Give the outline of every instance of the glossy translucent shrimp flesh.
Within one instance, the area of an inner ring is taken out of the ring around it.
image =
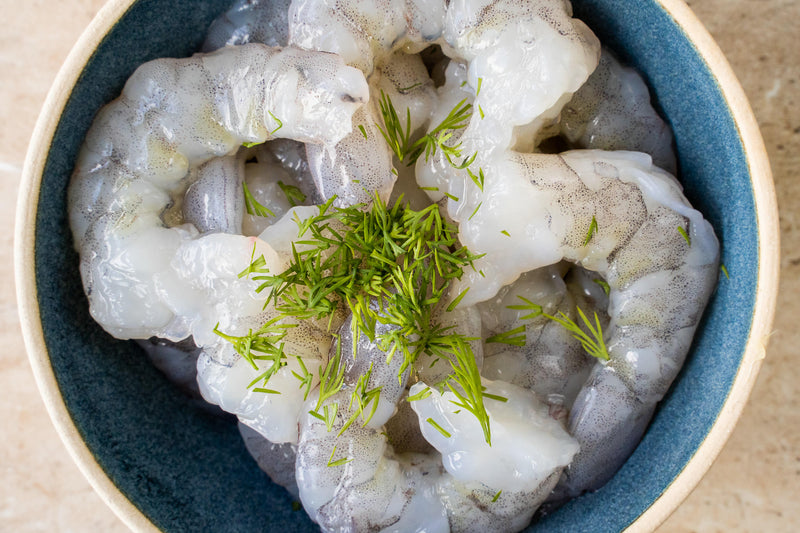
[[[445,201],[450,217],[459,224],[460,241],[476,253],[487,254],[476,263],[477,272],[468,271],[456,291],[470,287],[464,305],[489,299],[523,273],[567,260],[602,275],[609,287],[608,326],[604,333],[611,361],[595,363],[589,379],[582,386],[570,414],[570,430],[581,443],[581,450],[560,483],[559,494],[570,496],[601,486],[616,471],[641,437],[655,405],[666,392],[681,365],[717,277],[718,244],[710,225],[689,205],[674,177],[653,165],[650,155],[632,152],[571,151],[560,155],[524,154],[511,150],[515,143],[513,122],[492,120],[489,113],[472,115],[468,127],[454,133],[449,144],[460,145],[464,153],[477,153],[471,168],[482,170],[484,181],[478,184],[439,153],[417,164],[417,179],[435,201]],[[466,93],[474,108],[479,108],[482,94],[460,81],[460,68],[450,66],[445,84],[438,93],[445,112]],[[598,233],[590,235],[593,220]],[[568,92],[558,100],[566,104]]]
[[[339,54],[347,64],[359,68],[367,75],[371,74],[376,64],[381,64],[391,53],[401,49],[410,53],[416,53],[440,37],[442,33],[446,3],[442,1],[427,2],[423,0],[369,0],[361,2],[330,2],[323,0],[293,0],[289,10],[289,43],[304,49],[325,51]]]
[[[560,130],[572,148],[637,151],[649,154],[655,165],[673,174],[678,172],[671,130],[658,114],[651,103],[650,92],[641,75],[632,68],[623,66],[608,49],[603,49],[598,67],[562,110],[560,118]]]
[[[507,400],[489,408],[494,436],[491,448],[485,443],[481,427],[471,415],[455,414],[450,396],[433,391],[431,396],[411,403],[425,438],[448,458],[443,464],[437,453],[414,453],[396,454],[380,427],[383,417],[362,424],[363,417],[346,427],[351,412],[354,377],[345,375],[343,388],[321,405],[337,405],[336,416],[329,427],[315,416],[306,415],[301,423],[296,472],[301,501],[311,517],[327,531],[518,531],[528,523],[534,511],[554,486],[562,469],[579,448],[560,424],[549,416],[547,406],[538,402],[532,392],[501,382],[485,382],[487,392],[503,396]],[[385,365],[386,354],[365,345],[356,355],[355,360],[364,359],[360,364]],[[372,374],[368,387],[398,387],[397,371]],[[452,435],[446,438],[427,421],[435,419]],[[416,394],[427,388],[422,381],[411,387],[410,394]],[[317,407],[317,399],[312,396],[306,405],[309,412]]]
[[[246,141],[258,143],[280,135],[305,142],[333,145],[350,132],[350,117],[370,97],[362,73],[344,65],[334,55],[249,44],[191,58],[158,60],[141,66],[128,81],[121,96],[101,110],[88,133],[69,188],[70,220],[76,245],[81,252],[81,271],[92,315],[109,333],[122,338],[148,338],[153,335],[178,341],[194,333],[173,308],[181,305],[171,300],[163,281],[179,279],[178,271],[193,268],[178,263],[182,246],[198,240],[198,229],[187,223],[168,228],[161,216],[184,194],[194,169],[215,158],[234,154]],[[254,246],[240,237],[243,250]],[[195,294],[191,300],[208,299]]]
[[[253,43],[261,43],[270,46],[286,46],[288,42],[288,18],[287,13],[292,0],[238,0],[231,8],[213,22],[210,27],[201,50],[206,53],[226,46]]]
[[[499,289],[527,271],[566,260],[601,275],[609,286],[608,325],[604,335],[611,360],[596,362],[570,413],[569,429],[582,445],[561,484],[570,496],[601,486],[617,470],[641,436],[657,402],[663,397],[682,363],[718,275],[718,243],[710,225],[689,205],[674,177],[652,165],[649,155],[631,152],[602,152],[585,150],[553,155],[506,152],[493,161],[483,160],[486,181],[483,192],[463,193],[471,185],[462,179],[457,185],[461,198],[482,205],[470,219],[457,209],[450,214],[461,221],[460,238],[472,250],[488,254],[478,262],[479,273],[468,272],[463,281],[471,288],[465,300],[491,298]],[[594,219],[597,231],[589,237]]]

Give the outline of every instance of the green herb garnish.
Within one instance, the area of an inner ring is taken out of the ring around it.
[[[594,357],[604,360],[609,360],[610,357],[604,342],[602,330],[597,313],[594,313],[594,324],[589,320],[581,309],[576,306],[576,309],[584,325],[589,332],[584,331],[578,324],[561,311],[557,316],[545,315],[546,317],[560,324],[571,333],[574,338],[580,342],[585,351]]]
[[[607,296],[610,292],[610,288],[607,282],[601,279],[594,279],[593,282],[600,286],[604,291],[604,292]]]
[[[306,200],[306,195],[297,187],[292,185],[288,185],[279,180],[277,184],[284,194],[289,204],[293,207],[303,204]]]
[[[526,341],[525,330],[525,326],[520,326],[509,331],[500,333],[489,337],[484,341],[487,343],[501,343],[520,347],[524,346]]]
[[[329,467],[341,466],[353,460],[353,458],[348,458],[344,457],[335,461],[333,459],[336,449],[336,445],[334,445],[330,456],[327,465]]]
[[[450,165],[458,169],[465,169],[470,166],[477,156],[477,152],[464,158],[459,162],[454,161],[462,157],[461,142],[452,147],[446,144],[452,137],[453,131],[465,128],[472,115],[472,105],[468,103],[466,98],[461,100],[440,123],[424,136],[412,144],[411,139],[411,126],[410,109],[407,108],[405,126],[401,121],[390,97],[382,91],[379,105],[385,128],[376,124],[387,143],[400,161],[405,161],[408,166],[414,165],[419,158],[424,152],[426,161],[435,154],[437,150],[441,150]]]
[[[518,298],[525,302],[524,304],[513,305],[507,306],[507,308],[517,310],[527,310],[532,312],[519,318],[525,320],[532,319],[543,314],[543,310],[542,306],[534,303],[522,296],[518,294]]]
[[[468,174],[478,188],[483,192],[484,188],[485,177],[482,168],[479,168],[479,171],[477,175],[475,174],[468,168],[467,171]]]
[[[678,225],[677,230],[687,243],[687,245],[691,246],[691,242],[690,237],[684,228]]]
[[[270,290],[265,306],[272,304],[282,317],[297,319],[330,319],[342,306],[351,312],[355,346],[359,335],[365,335],[387,354],[387,361],[397,356],[402,358],[399,374],[403,374],[423,353],[450,361],[453,371],[444,384],[459,398],[456,404],[475,414],[484,429],[486,440],[490,442],[489,418],[483,405],[483,387],[469,342],[473,340],[436,323],[434,317],[451,285],[478,257],[458,244],[456,227],[444,220],[435,204],[417,212],[398,201],[389,208],[377,195],[371,206],[333,207],[334,197],[318,208],[318,214],[302,221],[297,220],[300,250],[293,246],[290,266],[280,274],[268,273],[263,257],[254,259],[244,272],[259,283],[258,292]],[[339,406],[322,404],[342,388],[343,370],[339,342],[335,355],[320,372],[320,397],[312,414],[332,428]],[[374,412],[380,389],[366,390],[367,376],[351,395],[351,407],[357,415]],[[309,373],[294,373],[302,388],[310,385]],[[465,296],[463,291],[450,304],[453,308]],[[380,329],[385,333],[375,334],[378,324],[386,326]]]
[[[428,423],[438,431],[446,438],[450,438],[451,436],[452,435],[443,428],[435,421],[431,418],[429,417],[427,420]]]
[[[558,323],[570,332],[574,338],[580,342],[585,351],[596,358],[606,360],[610,359],[604,340],[603,334],[598,315],[594,312],[594,324],[588,319],[580,307],[576,306],[576,310],[585,327],[589,332],[584,331],[578,324],[561,311],[555,316],[544,313],[542,307],[521,296],[518,296],[525,304],[506,306],[511,309],[532,311],[521,319],[531,319],[541,316]],[[517,346],[524,346],[526,342],[525,327],[521,326],[507,332],[490,337],[491,342],[500,342]],[[486,342],[490,342],[488,338]]]
[[[585,247],[589,243],[594,235],[598,229],[597,222],[595,216],[593,215],[586,237],[583,244]]]
[[[424,399],[428,397],[432,394],[430,387],[427,387],[418,393],[408,397],[406,401],[411,402],[416,401]]]
[[[468,220],[471,220],[475,215],[478,211],[482,204],[482,202],[480,202],[473,211]]]
[[[278,125],[277,126],[274,130],[270,131],[271,135],[275,133],[282,128],[283,124],[281,120],[276,117],[271,111],[268,111],[269,115],[271,116],[273,120],[275,120]]]
[[[266,217],[275,216],[275,214],[269,209],[258,202],[250,191],[245,181],[242,184],[243,188],[245,208],[248,214],[253,216]]]
[[[304,397],[304,401],[306,401],[308,397],[312,383],[313,379],[313,374],[309,372],[300,356],[294,355],[301,367],[302,375],[292,370],[292,375],[300,381],[299,389],[305,388]]]
[[[362,426],[366,426],[374,415],[377,409],[382,386],[367,390],[366,388],[372,373],[373,364],[371,361],[369,369],[365,374],[361,375],[352,393],[349,408],[352,413],[350,417],[339,432],[339,436],[360,416],[362,416],[368,406],[372,405],[368,415],[364,419]]]

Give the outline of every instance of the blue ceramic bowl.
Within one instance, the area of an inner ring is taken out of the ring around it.
[[[30,148],[20,202],[16,249],[20,308],[27,343],[40,388],[61,435],[85,474],[121,518],[136,529],[176,531],[314,531],[316,527],[303,512],[293,510],[290,495],[270,483],[247,453],[232,418],[215,417],[179,392],[153,367],[134,343],[112,340],[89,316],[67,223],[66,188],[81,142],[97,110],[116,96],[137,65],[160,56],[187,56],[197,49],[210,22],[226,9],[231,0],[116,0],[103,9],[72,52],[49,97]],[[573,0],[575,11],[609,47],[644,73],[674,132],[686,194],[713,224],[722,243],[722,259],[731,277],[723,278],[710,304],[685,367],[659,409],[641,444],[616,476],[598,492],[580,497],[531,527],[531,531],[612,531],[655,528],[696,484],[720,450],[739,415],[757,373],[774,306],[777,283],[777,207],[764,148],[742,91],[717,47],[686,6],[678,0]]]

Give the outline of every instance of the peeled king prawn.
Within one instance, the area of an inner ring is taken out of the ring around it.
[[[466,128],[452,132],[448,145],[460,144],[462,154],[477,154],[469,169],[486,177],[481,187],[439,153],[417,162],[417,181],[436,202],[445,199],[448,214],[459,226],[459,239],[474,253],[485,254],[454,288],[454,293],[470,288],[460,305],[469,305],[492,298],[502,287],[515,281],[521,274],[566,260],[598,274],[609,284],[609,323],[604,332],[611,361],[596,361],[588,379],[582,386],[569,415],[569,429],[582,446],[560,483],[557,497],[573,496],[602,486],[626,459],[642,435],[658,400],[662,398],[681,366],[718,275],[718,243],[710,225],[688,204],[675,177],[653,165],[651,157],[643,153],[585,150],[553,155],[513,152],[517,125],[529,133],[553,120],[594,69],[600,52],[597,42],[582,32],[580,23],[571,24],[566,2],[557,10],[552,2],[464,2],[450,3],[444,38],[468,63],[465,75],[451,63],[430,124],[436,124],[464,97],[479,113],[473,113]],[[517,50],[504,44],[524,33],[542,31],[542,38],[532,40],[554,68],[555,77],[539,76],[543,84],[519,72],[531,57],[522,42]],[[572,57],[562,60],[578,66],[560,72],[557,58],[571,50]],[[594,216],[598,230],[584,247]],[[689,243],[677,229],[685,229]]]
[[[394,410],[379,406],[371,420],[361,415],[346,429],[344,424],[353,413],[351,397],[366,366],[373,365],[373,371],[363,390],[383,387],[379,402],[393,405],[402,390],[404,379],[399,382],[397,357],[387,366],[385,354],[369,341],[360,341],[355,359],[350,354],[350,344],[341,351],[345,364],[343,389],[323,402],[318,411],[337,403],[336,415],[331,428],[311,414],[302,416],[297,450],[296,477],[301,500],[307,512],[325,531],[356,532],[362,531],[493,532],[518,531],[527,525],[536,509],[552,490],[563,467],[577,451],[577,445],[558,422],[549,416],[547,406],[539,402],[531,391],[505,383],[484,381],[488,393],[504,396],[507,402],[488,401],[487,409],[492,420],[492,447],[486,444],[480,424],[470,413],[453,413],[451,393],[440,394],[434,390],[428,398],[411,403],[425,438],[447,457],[443,464],[438,453],[395,453],[382,429]],[[435,418],[452,436],[446,439],[426,421]],[[319,391],[313,391],[303,412],[316,410]],[[410,388],[412,396],[427,387],[420,381]],[[350,326],[344,326],[341,334],[345,337]],[[371,403],[363,411],[370,412]]]
[[[350,132],[352,114],[369,98],[367,85],[360,71],[346,66],[335,55],[250,44],[190,58],[156,60],[139,67],[126,84],[120,97],[100,111],[87,135],[69,189],[70,221],[75,243],[81,254],[81,272],[92,316],[110,333],[119,338],[147,338],[155,336],[177,341],[193,334],[192,319],[182,314],[189,301],[201,306],[190,314],[214,316],[217,300],[230,298],[221,291],[223,285],[200,287],[201,281],[185,279],[180,273],[196,270],[195,266],[180,263],[195,252],[180,253],[188,245],[197,253],[205,239],[191,223],[166,227],[162,218],[173,203],[180,202],[195,169],[214,158],[233,154],[246,142],[259,143],[279,136],[309,143],[333,145]],[[227,239],[236,239],[245,255],[254,248],[252,239],[228,235]],[[208,273],[199,272],[200,279],[208,278]]]
[[[524,272],[566,260],[601,275],[610,287],[608,313],[610,320],[604,335],[611,361],[596,361],[570,412],[568,429],[579,441],[582,447],[559,484],[559,496],[573,496],[602,486],[623,463],[642,435],[658,401],[663,397],[680,368],[718,276],[718,242],[710,225],[686,200],[676,179],[653,165],[647,154],[584,150],[554,155],[499,152],[481,162],[487,177],[483,192],[462,193],[472,185],[461,177],[457,185],[463,198],[483,204],[468,220],[469,205],[450,211],[453,218],[460,221],[460,240],[474,252],[487,254],[475,264],[484,274],[468,271],[461,283],[471,287],[464,302],[489,298]],[[584,246],[594,217],[598,229]],[[683,227],[688,239],[678,231]]]

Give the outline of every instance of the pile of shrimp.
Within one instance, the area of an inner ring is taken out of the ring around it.
[[[138,67],[117,99],[100,110],[86,138],[69,187],[70,221],[92,317],[113,337],[138,340],[165,371],[197,390],[207,401],[238,417],[245,443],[264,471],[298,498],[312,519],[327,531],[519,531],[544,502],[558,503],[602,486],[625,462],[680,368],[718,275],[718,242],[711,227],[681,194],[670,130],[654,110],[644,80],[606,51],[586,25],[573,17],[567,0],[277,0],[240,0],[213,24],[201,52],[189,58],[156,60]],[[506,401],[485,401],[493,435],[489,446],[477,418],[454,407],[453,392],[433,386],[442,380],[440,365],[404,369],[366,337],[353,338],[352,317],[340,310],[329,321],[282,317],[255,280],[239,274],[258,256],[272,273],[287,269],[298,246],[298,225],[328,200],[345,207],[400,197],[416,208],[436,203],[445,217],[458,227],[460,243],[481,256],[450,291],[464,298],[440,319],[472,339],[485,393]],[[462,100],[472,106],[467,122],[443,142],[473,159],[457,165],[440,148],[408,166],[391,151],[381,131],[386,127],[379,103],[385,95],[407,120],[414,140],[432,131]],[[244,336],[274,318],[286,326],[285,351],[294,355],[269,380],[270,395],[249,387],[262,372],[216,332]],[[342,389],[321,403],[341,406],[331,426],[309,414],[318,402],[320,373],[335,353],[334,333],[346,359]],[[578,319],[578,309],[597,316],[610,359],[591,358],[573,335],[546,315]],[[369,388],[383,387],[375,414],[367,423],[346,425],[348,399],[369,366]],[[524,343],[486,343],[487,338],[523,327]],[[259,217],[246,208],[245,190],[272,214]],[[313,375],[306,398],[295,377],[305,369]],[[540,305],[544,313],[529,319],[517,303]]]

